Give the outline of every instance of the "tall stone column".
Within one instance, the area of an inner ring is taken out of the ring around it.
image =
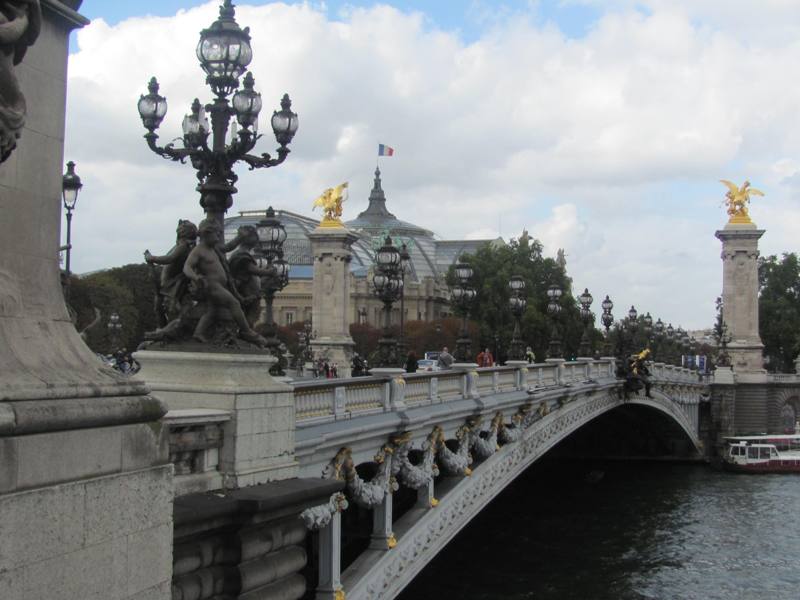
[[[325,356],[329,362],[337,363],[339,377],[349,377],[351,372],[351,363],[354,343],[349,333],[351,312],[350,308],[351,280],[349,265],[352,258],[352,244],[359,238],[343,226],[319,226],[308,236],[311,241],[314,261],[312,292],[312,320],[316,338],[311,342],[315,356]]]
[[[740,223],[730,222],[721,230],[716,231],[715,236],[722,241],[723,281],[723,317],[731,341],[727,347],[734,373],[763,373],[762,343],[759,333],[758,277],[757,260],[759,255],[758,241],[765,231],[758,229],[753,222]]]
[[[3,92],[0,96],[0,112],[7,116],[8,75],[15,76],[27,102],[27,118],[16,148],[0,166],[0,422],[0,595],[3,599],[44,598],[170,599],[172,542],[172,467],[168,462],[168,438],[160,420],[166,409],[141,383],[127,380],[102,364],[80,338],[67,313],[61,289],[58,259],[68,43],[70,30],[88,23],[76,10],[81,1],[40,0],[42,20],[39,36],[20,64],[11,67],[12,46],[6,37],[0,44]],[[30,12],[30,23],[38,23],[38,3],[14,3]],[[5,27],[13,40],[14,27]],[[16,18],[12,10],[5,18]]]

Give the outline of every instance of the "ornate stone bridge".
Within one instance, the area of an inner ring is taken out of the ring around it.
[[[320,599],[392,598],[497,494],[549,450],[590,424],[617,423],[602,433],[636,430],[642,438],[660,437],[662,454],[701,457],[700,408],[709,386],[690,370],[659,364],[653,365],[651,398],[641,393],[625,398],[610,359],[474,369],[469,367],[437,372],[279,384],[271,394],[255,394],[239,382],[227,411],[217,408],[219,390],[200,381],[188,400],[204,409],[173,409],[167,416],[176,492],[173,598],[212,598],[215,589],[237,589],[242,598],[269,592],[299,599],[309,585]],[[300,478],[269,483],[291,468]],[[299,530],[298,512],[313,536],[309,539]]]
[[[689,370],[658,364],[653,368],[651,399],[641,393],[624,400],[611,360],[564,362],[407,375],[384,379],[373,378],[295,384],[296,451],[301,477],[339,478],[346,481],[345,495],[333,499],[310,523],[323,529],[320,534],[320,578],[317,598],[340,598],[339,589],[351,599],[393,598],[489,501],[547,451],[591,421],[618,409],[640,411],[658,419],[695,457],[701,453],[699,407],[708,386]],[[349,503],[372,512],[372,530],[368,546],[339,576],[342,507]],[[399,488],[416,491],[416,502],[393,522],[393,497]]]

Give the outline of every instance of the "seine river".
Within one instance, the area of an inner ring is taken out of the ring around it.
[[[553,463],[535,466],[499,496],[455,538],[400,596],[401,600],[520,599],[553,600],[648,600],[800,600],[800,475],[736,475],[692,465],[618,463],[614,464]]]

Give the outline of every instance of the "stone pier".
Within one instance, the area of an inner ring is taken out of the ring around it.
[[[354,343],[349,332],[351,314],[350,307],[350,288],[351,284],[350,263],[352,256],[352,244],[357,240],[357,236],[341,225],[336,227],[326,226],[319,226],[308,236],[312,243],[312,250],[314,258],[312,323],[317,337],[311,342],[315,357],[321,356],[338,365],[338,373],[340,377],[350,377]]]
[[[4,600],[43,599],[166,600],[170,598],[172,539],[172,465],[168,463],[167,435],[161,420],[166,408],[143,384],[125,379],[100,363],[81,339],[69,317],[62,293],[58,263],[66,89],[66,73],[69,31],[88,22],[75,11],[81,1],[41,0],[42,22],[38,38],[14,71],[27,102],[27,118],[16,149],[0,167],[0,304],[0,597]],[[25,11],[34,4],[18,3]],[[5,87],[0,103],[8,101]]]

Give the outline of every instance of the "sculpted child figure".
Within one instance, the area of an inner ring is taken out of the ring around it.
[[[274,275],[274,267],[264,269],[259,267],[253,252],[259,242],[258,234],[256,228],[250,225],[239,226],[236,239],[235,251],[228,260],[237,292],[242,298],[242,305],[248,321],[253,326],[260,316],[261,278]],[[232,244],[228,244],[225,249],[232,250]]]
[[[228,310],[239,329],[239,337],[263,347],[266,341],[251,328],[246,318],[232,284],[226,261],[220,247],[222,235],[222,229],[219,223],[212,219],[205,219],[198,225],[199,242],[189,254],[183,269],[185,275],[195,284],[200,296],[207,301],[208,309],[200,318],[194,332],[194,338],[201,342],[207,342],[206,332],[215,322],[221,309]]]
[[[161,256],[152,255],[149,250],[145,250],[144,256],[147,264],[163,266],[158,284],[156,300],[156,310],[159,327],[165,327],[168,323],[182,314],[186,308],[185,304],[191,305],[191,301],[184,303],[184,297],[187,291],[186,286],[187,280],[183,272],[185,261],[196,244],[197,234],[197,225],[187,220],[179,220],[176,232],[177,237],[175,246],[165,255]]]

